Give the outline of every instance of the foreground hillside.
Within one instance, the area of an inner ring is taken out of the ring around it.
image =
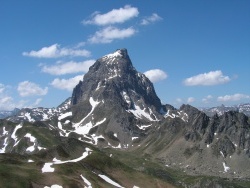
[[[37,188],[55,185],[59,185],[65,188],[95,187],[107,188],[114,187],[144,187],[142,188],[159,187],[169,188],[176,187],[249,187],[250,184],[244,180],[235,180],[210,176],[190,176],[179,170],[175,170],[171,168],[162,166],[160,163],[153,161],[150,155],[142,155],[138,152],[131,152],[112,149],[104,149],[100,150],[90,145],[73,138],[63,138],[60,144],[46,150],[42,150],[34,154],[26,154],[22,155],[18,154],[10,153],[0,155],[0,177],[1,175],[0,187],[32,187]]]

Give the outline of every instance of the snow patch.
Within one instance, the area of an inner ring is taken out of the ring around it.
[[[35,136],[34,138],[30,133],[27,133],[24,137],[31,139],[30,140],[30,142],[35,142],[36,140]]]
[[[188,122],[188,118],[189,118],[187,114],[188,113],[186,113],[182,111],[177,111],[177,114],[173,113],[170,114],[170,110],[169,110],[164,114],[163,114],[164,116],[164,118],[168,118],[169,117],[173,119],[179,117],[177,118],[181,118],[184,122]],[[163,109],[161,112],[162,113],[163,113]]]
[[[11,136],[11,139],[12,137],[15,141],[15,143],[13,147],[17,145],[20,140],[17,142],[18,138],[17,139],[16,133],[18,129],[22,128],[22,124],[20,124],[16,126]]]
[[[62,161],[58,160],[55,158],[54,157],[53,162],[45,163],[42,169],[42,173],[47,172],[54,172],[55,169],[51,167],[52,165],[57,164],[73,163],[78,162],[82,160],[88,156],[88,155],[92,153],[92,150],[88,148],[85,148],[85,152],[83,153],[81,157],[71,160],[66,161]]]
[[[104,119],[98,122],[94,125],[93,126],[92,122],[90,122],[82,126],[75,127],[75,130],[72,132],[76,132],[77,134],[84,135],[89,133],[90,129],[91,129],[101,124],[106,121],[106,118],[104,118]]]
[[[3,148],[1,150],[0,148],[0,153],[5,153],[6,152],[7,142],[7,138],[8,140],[7,136],[4,140]]]
[[[35,122],[35,120],[31,117],[30,113],[26,112],[24,115],[28,120],[30,122]]]
[[[37,147],[39,151],[42,150],[46,150],[46,148],[38,146],[39,147]]]
[[[126,92],[124,91],[123,90],[122,95],[127,104],[131,104],[131,102],[130,98]]]
[[[147,128],[152,126],[152,124],[148,125],[140,125],[142,126],[136,125],[139,129],[144,130]]]
[[[108,54],[102,57],[105,59],[110,58],[122,57],[121,51],[119,50],[111,54]]]
[[[69,124],[70,122],[70,120],[66,120],[64,124]]]
[[[33,152],[35,149],[35,142],[34,145],[27,148],[26,151],[31,152]]]
[[[223,162],[224,172],[228,172],[230,169],[230,167],[226,166],[225,162]]]
[[[98,139],[101,138],[106,139],[101,135],[97,136],[94,134],[93,133],[92,138],[94,141],[94,145],[97,145],[98,143]]]
[[[113,147],[111,148],[117,148],[115,149],[119,148],[122,148],[120,142],[118,146],[112,146],[109,142],[109,146]]]
[[[224,159],[225,157],[222,151],[220,151],[221,154]]]
[[[100,177],[105,181],[110,184],[119,188],[124,188],[122,186],[112,180],[108,177],[104,175],[99,174],[98,176]]]
[[[43,188],[64,188],[62,186],[55,184],[53,185],[50,186],[52,187],[46,186]]]
[[[87,187],[85,186],[84,188],[92,188],[91,182],[88,180],[82,175],[79,176],[83,179],[84,183],[88,186]]]
[[[27,133],[24,137],[28,138],[31,140],[29,141],[33,143],[33,146],[28,147],[26,150],[26,151],[33,152],[34,151],[37,144],[36,139],[36,138],[29,133]],[[42,147],[37,146],[38,150],[45,149],[47,149]]]
[[[72,112],[66,112],[65,114],[61,114],[58,118],[59,121],[67,117],[72,116]]]
[[[173,119],[174,117],[175,119],[175,114],[170,114],[170,110],[168,110],[164,116],[164,118],[165,118],[169,117]]]
[[[94,101],[94,100],[91,96],[89,100],[89,101],[92,107],[91,111],[87,114],[87,116],[83,118],[80,122],[73,124],[73,127],[76,128],[80,126],[84,121],[85,119],[91,115],[95,108],[100,102],[96,101]]]
[[[144,117],[151,121],[158,121],[156,118],[156,120],[151,117],[150,114],[149,114],[145,111],[146,109],[145,107],[143,110],[138,106],[135,104],[134,105],[134,109],[126,110],[129,112],[133,114],[135,114],[133,115],[140,119],[143,117]],[[152,112],[152,111],[150,108],[151,112]]]
[[[6,135],[8,134],[8,131],[5,130],[5,127],[3,127],[3,135],[1,136]]]
[[[45,163],[42,169],[42,173],[49,172],[54,172],[55,169],[51,167],[53,164],[54,163]]]

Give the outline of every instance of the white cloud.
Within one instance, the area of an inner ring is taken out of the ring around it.
[[[131,27],[126,29],[120,29],[112,26],[108,26],[101,30],[96,32],[96,33],[87,40],[91,43],[110,43],[114,40],[117,39],[122,39],[127,38],[133,36],[136,32],[136,30]]]
[[[82,47],[85,46],[86,42],[80,42],[73,48],[76,48],[77,49]]]
[[[219,96],[217,99],[217,101],[224,102],[235,101],[239,101],[243,99],[250,99],[250,96],[248,95],[242,94],[236,93],[238,94],[231,95]]]
[[[36,99],[36,100],[32,106],[36,106],[39,105],[42,100],[42,98],[40,98]]]
[[[178,103],[182,103],[183,101],[181,98],[177,98],[176,101]]]
[[[24,81],[20,83],[19,84],[17,89],[18,91],[20,96],[24,97],[38,95],[46,95],[48,91],[48,87],[46,87],[43,89],[38,85],[34,83],[28,81]]]
[[[51,66],[46,66],[45,64],[42,68],[42,72],[48,73],[52,75],[60,75],[76,73],[83,72],[87,72],[89,68],[89,67],[93,65],[95,61],[93,60],[87,60],[89,61],[77,62],[72,61],[64,63],[59,63],[55,65]]]
[[[4,96],[6,97],[1,97],[0,100],[0,105],[7,104],[11,102],[12,102],[13,98],[8,96]]]
[[[166,79],[168,75],[163,71],[159,69],[152,69],[154,70],[150,70],[143,73],[148,77],[150,81],[154,83],[162,80]]]
[[[201,85],[206,86],[222,84],[229,82],[231,80],[228,76],[224,76],[222,72],[219,70],[215,71],[213,71],[206,73],[201,74],[188,78],[184,80],[184,84],[187,86],[192,86]]]
[[[82,21],[83,24],[87,24],[102,25],[107,25],[119,23],[123,23],[128,20],[132,18],[137,17],[139,13],[138,9],[136,7],[132,7],[128,5],[127,5],[122,8],[116,9],[114,9],[104,14],[100,14],[96,12],[92,14],[92,18],[90,20],[86,20]]]
[[[211,95],[209,95],[205,97],[202,99],[202,102],[207,103],[209,103],[212,98],[213,100],[213,96]]]
[[[141,25],[147,25],[155,22],[158,21],[162,20],[162,19],[158,14],[154,13],[150,16],[145,18],[141,21]]]
[[[17,102],[14,102],[13,98],[9,96],[1,96],[0,99],[0,110],[13,110],[15,108],[23,108],[27,102],[28,101],[20,100],[20,101],[16,103]]]
[[[56,44],[54,44],[48,47],[44,47],[41,49],[37,51],[31,50],[33,51],[27,52],[26,52],[21,53],[25,56],[40,58],[57,58],[67,56],[79,56],[88,57],[92,54],[90,52],[84,49],[77,49],[65,48],[61,48],[60,45]]]
[[[192,103],[196,100],[195,99],[194,97],[190,97],[187,99],[187,103]]]
[[[4,88],[5,89],[1,92],[0,93],[0,110],[5,110],[9,111],[14,109],[15,108],[21,108],[28,107],[32,108],[40,103],[42,99],[36,99],[36,100],[33,104],[29,105],[26,105],[30,102],[27,100],[23,100],[15,101],[13,97],[8,94],[13,93],[12,89],[14,89],[11,86],[0,84],[0,89]],[[15,98],[16,100],[16,97]]]
[[[72,78],[68,79],[61,79],[57,78],[53,80],[50,84],[51,85],[56,88],[63,90],[65,90],[72,91],[74,87],[78,84],[80,80],[83,80],[83,75],[79,75]]]
[[[5,86],[4,85],[0,83],[0,94],[4,92],[5,88]]]

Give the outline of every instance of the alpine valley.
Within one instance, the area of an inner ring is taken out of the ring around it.
[[[4,119],[0,119],[0,187],[58,188],[108,188],[112,187],[143,188],[203,187],[216,188],[250,187],[250,118],[241,110],[225,110],[218,112],[219,108],[199,110],[192,106],[183,104],[178,110],[169,104],[163,105],[158,97],[150,80],[143,74],[137,72],[132,63],[126,49],[119,49],[113,53],[103,56],[94,63],[84,77],[75,87],[71,97],[56,108],[26,108],[1,114]],[[249,106],[245,105],[244,109],[249,113]]]

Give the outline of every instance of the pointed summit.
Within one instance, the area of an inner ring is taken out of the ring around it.
[[[104,57],[112,58],[117,57],[128,58],[128,56],[127,49],[123,48],[124,49],[118,49],[113,53],[105,55]]]
[[[72,96],[72,104],[75,105],[82,101],[87,100],[91,97],[104,99],[100,96],[105,93],[109,93],[108,97],[113,96],[109,94],[116,92],[123,93],[135,93],[140,96],[138,99],[142,98],[144,102],[148,105],[154,106],[160,112],[161,104],[160,100],[156,94],[153,85],[147,77],[143,74],[137,72],[133,66],[126,49],[120,49],[112,53],[104,56],[98,59],[90,68],[88,73],[84,77],[84,81],[79,83],[74,89]],[[105,96],[106,100],[111,100]]]

